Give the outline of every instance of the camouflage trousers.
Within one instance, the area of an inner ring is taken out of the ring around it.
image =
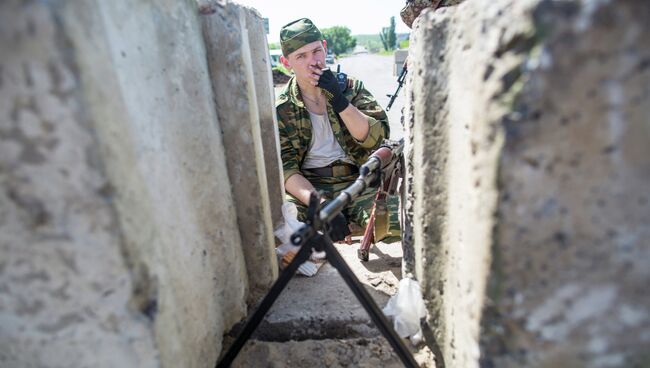
[[[382,224],[386,224],[386,226],[375,226],[375,241],[382,241],[388,243],[400,241],[399,196],[388,196],[387,201],[387,212],[383,218],[380,218],[380,210],[375,221],[377,225]],[[377,190],[376,188],[367,188],[364,192],[359,195],[355,200],[344,208],[343,213],[349,222],[353,223],[365,229],[370,217]],[[305,171],[303,175],[323,197],[329,200],[333,199],[354,182],[358,176],[354,175],[343,177],[320,177]],[[307,214],[307,206],[288,193],[286,193],[286,200],[295,204],[298,210],[298,220],[305,222]]]

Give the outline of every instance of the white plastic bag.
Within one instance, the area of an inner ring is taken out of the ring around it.
[[[399,287],[397,293],[391,297],[383,310],[384,314],[388,317],[392,317],[395,330],[399,336],[404,338],[410,336],[416,340],[421,339],[421,333],[420,320],[426,316],[426,309],[418,282],[409,278],[404,278],[399,283]]]
[[[279,263],[288,252],[297,253],[300,247],[293,245],[290,239],[292,234],[304,224],[296,219],[298,212],[295,204],[289,202],[285,202],[282,207],[282,212],[284,220],[284,224],[277,228],[274,232],[275,236],[283,243],[280,246],[276,248]],[[310,261],[306,261],[298,268],[297,273],[310,277],[316,275],[320,265]]]
[[[297,220],[298,211],[294,203],[286,202],[282,204],[282,211],[284,223],[274,231],[274,235],[283,243],[275,250],[283,257],[288,251],[297,252],[300,248],[293,245],[290,239],[291,235],[303,225],[303,223]]]

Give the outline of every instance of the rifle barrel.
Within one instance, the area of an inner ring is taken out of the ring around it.
[[[403,67],[401,72],[397,80],[398,84],[397,88],[394,94],[392,95],[390,100],[386,108],[386,111],[389,111],[393,104],[404,82],[407,72],[407,68]]]

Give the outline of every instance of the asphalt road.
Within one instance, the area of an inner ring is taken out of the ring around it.
[[[385,95],[393,93],[397,87],[397,76],[393,74],[393,69],[394,57],[369,54],[360,54],[338,60],[341,67],[341,71],[357,78],[364,82],[366,89],[372,93],[382,107],[386,108],[390,98]],[[405,97],[403,87],[390,110],[388,114],[391,131],[391,139],[398,139],[404,136],[403,130],[400,120]],[[332,68],[336,71],[336,65]]]

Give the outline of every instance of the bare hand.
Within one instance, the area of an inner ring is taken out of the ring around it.
[[[323,72],[322,69],[323,67],[321,62],[317,60],[316,65],[317,66],[309,65],[309,69],[311,73],[309,74],[310,82],[312,85],[316,86]]]

